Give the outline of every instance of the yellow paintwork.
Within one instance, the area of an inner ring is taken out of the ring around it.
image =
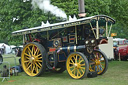
[[[38,72],[39,74],[41,67],[42,69],[42,56],[40,51],[38,47],[34,44],[30,43],[31,44],[27,44],[24,48],[22,54],[21,60],[22,64],[22,66],[25,72],[30,76],[34,76],[38,75]]]
[[[85,61],[81,55],[77,54],[71,54],[68,58],[66,63],[67,69],[68,72],[71,77],[75,79],[78,79],[84,76],[85,72]]]

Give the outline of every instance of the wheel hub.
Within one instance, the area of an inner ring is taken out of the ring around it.
[[[34,56],[33,58],[32,56],[29,60],[31,61],[29,62],[34,62],[35,60]]]
[[[97,60],[95,61],[96,65],[100,65],[100,60]]]
[[[74,64],[75,68],[79,69],[80,67],[81,66],[77,63]]]

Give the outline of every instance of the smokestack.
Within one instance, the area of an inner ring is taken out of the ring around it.
[[[78,14],[80,18],[85,17],[86,16],[85,9],[84,0],[78,0],[79,12],[79,14]]]

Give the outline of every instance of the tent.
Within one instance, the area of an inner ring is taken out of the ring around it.
[[[11,49],[11,53],[15,54],[16,51],[15,51],[17,47],[14,45],[10,45]]]
[[[11,49],[15,48],[17,46],[14,45],[10,45]]]
[[[0,48],[4,50],[4,54],[12,53],[11,52],[11,47],[8,45],[4,43],[0,43]]]

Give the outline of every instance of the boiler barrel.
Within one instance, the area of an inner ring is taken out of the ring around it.
[[[80,49],[84,49],[85,47],[85,45],[81,45],[79,46],[73,46],[63,47],[58,49],[57,52],[62,51],[60,50],[67,51],[68,53],[72,52],[75,52]]]

